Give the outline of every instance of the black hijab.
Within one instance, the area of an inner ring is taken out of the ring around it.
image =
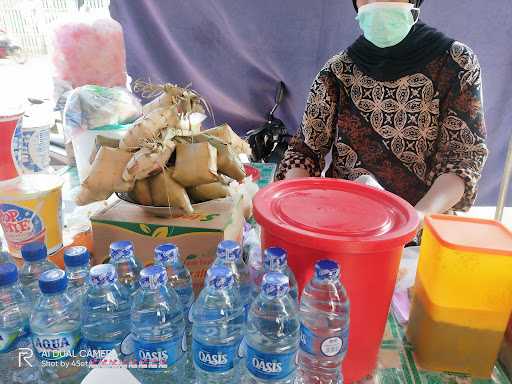
[[[356,11],[358,10],[357,4],[357,0],[353,0],[353,4]],[[422,5],[420,4],[422,4],[424,0],[417,0],[417,5],[418,7]]]
[[[393,81],[405,76],[420,72],[424,67],[437,57],[441,56],[450,48],[454,41],[442,33],[420,21],[418,21],[403,41],[396,45],[388,48],[380,48],[369,41],[363,36],[359,37],[348,49],[347,53],[355,64],[367,75],[378,81]]]

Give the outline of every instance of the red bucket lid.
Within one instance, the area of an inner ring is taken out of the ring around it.
[[[403,246],[414,238],[419,222],[419,218],[414,208],[404,200],[394,194],[352,182],[333,179],[307,178],[288,180],[275,183],[259,191],[254,199],[254,215],[257,222],[274,236],[282,238],[301,246],[329,251],[345,251],[354,253]]]

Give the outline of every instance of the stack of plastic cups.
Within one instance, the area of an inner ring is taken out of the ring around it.
[[[0,165],[0,188],[2,183],[17,177],[18,173],[14,157],[14,139],[15,131],[21,129],[24,110],[21,100],[15,101],[5,95],[0,95]]]

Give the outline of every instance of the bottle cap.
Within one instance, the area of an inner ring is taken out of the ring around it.
[[[0,263],[3,263],[8,262],[13,263],[13,259],[10,253],[5,251],[0,251]]]
[[[110,255],[111,259],[116,260],[120,260],[126,258],[132,257],[134,253],[133,244],[131,241],[119,241],[111,243],[110,248]]]
[[[167,274],[166,269],[158,265],[154,265],[144,268],[140,273],[139,283],[141,287],[154,290],[167,283]]]
[[[264,264],[265,270],[270,271],[281,268],[287,265],[287,252],[283,248],[277,247],[271,247],[266,249],[264,253]]]
[[[31,262],[36,261],[43,260],[47,258],[47,248],[44,242],[33,242],[22,246],[21,251],[22,256],[25,261]]]
[[[211,287],[218,290],[222,289],[231,288],[234,284],[235,280],[232,271],[225,267],[221,266],[214,266],[208,270],[207,275],[207,283],[208,287]]]
[[[18,270],[15,264],[11,263],[2,263],[4,264],[0,264],[0,287],[6,286],[15,283],[18,279]]]
[[[117,278],[117,273],[115,267],[111,264],[101,264],[103,265],[98,265],[91,268],[90,273],[91,284],[97,286],[103,286],[110,285],[116,282]]]
[[[331,260],[321,260],[316,263],[315,267],[316,277],[320,280],[337,280],[339,276],[340,270],[339,265],[335,262]]]
[[[155,257],[155,261],[164,263],[174,258],[179,258],[179,251],[178,247],[174,244],[170,243],[165,243],[167,244],[162,244],[156,247],[154,251]]]
[[[39,282],[39,286],[42,293],[49,294],[63,292],[67,288],[68,282],[67,275],[63,270],[55,268],[44,272],[40,275]]]
[[[263,275],[262,288],[262,292],[268,297],[273,298],[277,298],[285,296],[289,290],[289,278],[282,273],[278,272],[270,272]]]
[[[238,261],[241,257],[241,249],[240,245],[236,242],[231,240],[225,240],[220,242],[217,248],[217,257],[224,261]]]
[[[65,249],[64,254],[64,260],[65,266],[70,267],[76,267],[83,266],[88,264],[90,259],[90,255],[86,247],[82,246],[73,246]]]

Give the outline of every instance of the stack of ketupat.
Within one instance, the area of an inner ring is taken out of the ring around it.
[[[128,193],[132,199],[141,204],[151,206],[168,206],[182,209],[186,213],[193,213],[192,203],[227,197],[230,193],[228,186],[232,180],[243,181],[246,175],[239,157],[241,153],[250,154],[250,147],[226,124],[198,133],[191,125],[183,122],[190,122],[190,115],[199,113],[203,114],[207,105],[196,92],[170,84],[160,85],[144,84],[152,90],[152,94],[159,93],[159,96],[143,107],[143,117],[139,119],[120,141],[98,137],[90,173],[81,185],[80,191],[76,199],[78,206],[106,199],[114,192]]]

